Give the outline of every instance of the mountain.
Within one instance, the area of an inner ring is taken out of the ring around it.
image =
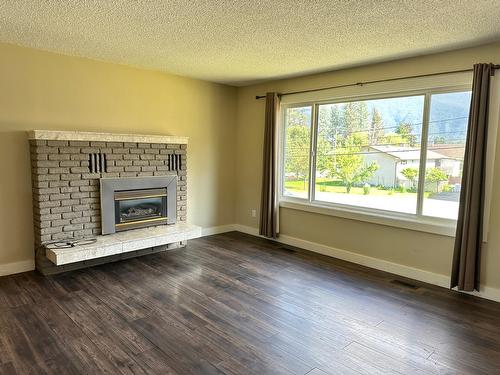
[[[430,143],[464,143],[466,136],[468,115],[471,97],[470,91],[450,93],[436,94],[431,95],[431,104],[428,139]],[[401,122],[411,124],[412,133],[416,135],[419,143],[420,141],[424,111],[424,95],[370,100],[364,101],[363,112],[357,115],[364,118],[362,122],[366,124],[364,130],[369,130],[373,109],[377,110],[382,118],[384,134],[394,133]],[[342,103],[320,105],[320,116],[327,116],[335,110],[341,115],[345,112],[346,104]],[[321,118],[320,124],[324,123]]]

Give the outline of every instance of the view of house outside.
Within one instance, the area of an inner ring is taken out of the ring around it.
[[[319,105],[316,147],[315,200],[406,213],[416,213],[420,168],[425,168],[423,215],[455,219],[457,215],[471,92],[432,94],[431,101],[425,166],[421,166],[421,149],[424,109],[424,95]],[[286,108],[285,119],[284,175],[284,195],[308,199],[312,116],[312,106]]]

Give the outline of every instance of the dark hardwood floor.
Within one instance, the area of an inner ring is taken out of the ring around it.
[[[415,288],[395,281],[395,276],[311,253],[285,248],[275,243],[234,232],[191,241],[185,248],[51,277],[43,277],[33,272],[0,278],[0,374],[102,374],[305,374],[314,375],[337,374],[500,374],[500,304],[462,295],[440,288],[417,283]]]

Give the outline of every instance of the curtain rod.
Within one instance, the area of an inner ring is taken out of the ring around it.
[[[300,90],[291,92],[286,92],[277,95],[281,96],[285,96],[295,94],[307,93],[311,92],[348,87],[361,86],[369,84],[373,84],[377,83],[388,82],[405,79],[419,78],[458,73],[472,72],[474,70],[471,68],[467,69],[432,73],[400,77],[367,81],[353,83],[334,86],[330,86],[321,88]],[[266,95],[255,96],[256,99],[261,99],[266,98]],[[500,65],[494,65],[494,69],[500,69]]]

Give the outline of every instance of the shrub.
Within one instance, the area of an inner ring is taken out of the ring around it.
[[[363,185],[363,194],[365,195],[369,195],[370,193],[371,186],[367,183]]]
[[[393,188],[389,186],[387,186],[380,184],[381,185],[377,185],[377,189],[382,190],[389,190]]]
[[[445,184],[442,188],[442,192],[452,192],[454,190],[454,186],[453,185]]]

